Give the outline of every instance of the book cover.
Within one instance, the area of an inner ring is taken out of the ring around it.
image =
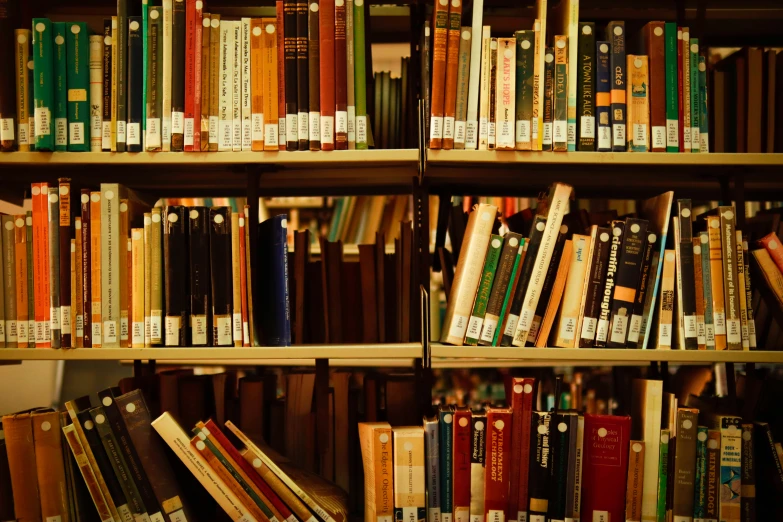
[[[598,133],[597,150],[603,152],[612,151],[611,95],[610,70],[610,63],[611,41],[596,41],[596,109]]]
[[[657,235],[651,231],[648,224],[648,231],[645,243],[644,250],[641,260],[641,269],[639,280],[633,305],[633,311],[629,322],[626,346],[632,348],[638,348],[640,344],[640,338],[642,335],[642,325],[644,321],[644,307],[651,289],[652,279],[653,275],[652,272],[657,266],[658,252],[654,252],[657,239]]]
[[[710,126],[709,119],[709,115],[707,67],[706,57],[699,56],[698,70],[699,86],[699,101],[700,105],[699,109],[700,137],[700,152],[709,153],[709,130]]]
[[[702,288],[704,300],[704,306],[705,344],[708,349],[715,349],[715,336],[711,274],[709,243],[709,236],[708,232],[699,232],[698,245],[700,249]],[[696,238],[694,238],[694,253],[696,250]]]
[[[508,473],[511,447],[512,410],[508,408],[488,408],[487,415],[486,465],[484,485],[484,517],[487,522],[504,522],[508,503],[510,477]]]
[[[708,428],[704,426],[697,426],[696,443],[695,472],[693,503],[693,519],[704,519],[706,514],[707,482],[707,450]]]
[[[736,264],[737,270],[737,289],[740,313],[741,328],[742,350],[750,350],[749,326],[748,321],[748,304],[746,290],[745,261],[743,247],[743,237],[741,231],[735,231],[735,247],[737,260]]]
[[[184,6],[183,0],[162,0],[162,32],[161,47],[162,51],[161,62],[162,69],[161,92],[162,107],[161,120],[161,127],[162,151],[171,151],[172,137],[172,92],[174,69],[173,43],[174,39],[174,24],[173,19],[175,2]]]
[[[219,150],[220,140],[220,93],[222,78],[222,64],[221,59],[222,43],[221,18],[219,14],[213,13],[211,15],[209,65],[210,63],[209,79],[210,84],[208,105],[209,103],[209,131],[208,150],[211,152]]]
[[[29,327],[30,320],[34,320],[34,314],[29,313],[32,295],[28,286],[28,279],[32,272],[32,268],[28,263],[28,246],[26,220],[24,213],[13,217],[14,230],[13,237],[13,254],[15,258],[15,271],[17,322],[17,339],[19,348],[35,347],[32,331]]]
[[[230,209],[223,207],[214,207],[209,209],[210,278],[211,284],[213,317],[212,321],[211,346],[230,346],[232,342],[232,291],[233,285],[231,269],[232,256],[231,241],[231,228],[229,216]]]
[[[469,408],[457,408],[453,415],[453,447],[452,470],[452,485],[453,497],[452,510],[454,522],[470,522],[471,463],[472,414]]]
[[[486,429],[487,417],[485,413],[476,412],[472,414],[471,425],[471,444],[470,467],[471,471],[470,490],[470,522],[484,522],[484,495],[486,444]]]
[[[189,286],[189,292],[190,342],[192,346],[207,346],[210,342],[212,337],[211,306],[210,261],[210,243],[209,210],[205,207],[189,207],[188,212],[188,230]]]
[[[595,232],[590,234],[593,236],[588,270],[586,274],[582,308],[578,325],[579,331],[578,347],[582,348],[594,346],[601,299],[601,292],[604,287],[604,279],[606,275],[608,258],[610,250],[610,229],[605,227],[596,227]]]
[[[551,330],[555,326],[557,312],[560,306],[571,261],[573,248],[573,241],[564,239],[566,234],[561,232],[562,244],[556,244],[553,260],[542,290],[542,295],[550,297],[539,300],[538,306],[533,322],[534,327],[530,331],[527,341],[538,347],[546,347],[549,342]],[[561,230],[567,227],[563,226]]]
[[[262,222],[258,229],[258,244],[262,246],[259,257],[259,273],[270,274],[271,277],[261,278],[259,293],[261,300],[260,304],[261,324],[265,344],[273,346],[289,346],[291,342],[290,309],[288,279],[288,261],[286,215],[281,214]]]
[[[656,152],[666,152],[667,114],[667,66],[666,55],[668,42],[664,22],[653,21],[646,24],[643,29],[643,52],[648,58],[648,84],[649,116],[651,151]]]
[[[2,259],[1,275],[3,289],[0,295],[3,299],[3,309],[0,318],[4,321],[5,343],[5,348],[18,348],[18,331],[16,293],[16,286],[15,245],[14,218],[10,215],[2,215],[1,219],[2,223],[2,247],[1,251]]]
[[[436,415],[432,417],[425,417],[423,422],[425,434],[425,455],[427,499],[427,522],[440,522],[441,518],[440,491],[440,480],[439,447],[440,443],[439,426],[439,417]],[[372,512],[365,508],[365,522],[377,522],[376,517],[371,516]],[[393,509],[387,504],[383,516],[393,516]],[[365,461],[365,466],[369,464],[373,466],[373,477],[375,466],[374,461]],[[365,478],[365,490],[372,485]],[[365,499],[372,497],[365,492]],[[384,499],[388,501],[389,497],[385,495]],[[391,427],[386,425],[391,433]],[[364,476],[369,476],[366,470]],[[363,445],[363,459],[365,454]],[[368,423],[360,423],[360,431],[362,424]]]
[[[152,208],[149,238],[149,253],[150,269],[149,278],[150,300],[150,342],[152,346],[163,345],[165,339],[163,311],[164,307],[163,297],[164,293],[164,271],[163,246],[163,229],[164,209],[160,207]]]
[[[28,72],[28,63],[32,61],[31,53],[32,47],[32,32],[28,29],[14,29],[14,61],[16,96],[16,139],[18,150],[24,152],[31,150],[30,146],[35,144],[31,134],[33,130],[30,126],[28,116],[30,109],[34,104],[30,74]]]
[[[666,145],[666,152],[675,153],[680,151],[679,144],[680,128],[679,124],[678,67],[678,40],[677,35],[678,31],[676,23],[667,21],[664,25],[665,51],[665,81]]]
[[[69,502],[66,485],[66,476],[63,458],[62,433],[59,429],[60,423],[58,412],[49,411],[37,413],[32,413],[29,418],[32,428],[31,434],[35,449],[35,464],[37,469],[38,485],[38,498],[40,498],[42,520],[60,519],[68,520]]]
[[[424,433],[421,427],[401,427],[392,429],[394,457],[394,519],[399,522],[404,521],[410,521],[423,522],[426,517],[425,512],[426,500],[426,487],[424,473],[424,463],[425,459],[424,446]]]
[[[718,415],[711,418],[713,428],[720,430],[719,464],[718,470],[720,491],[718,505],[719,520],[730,522],[741,520],[743,491],[742,472],[742,436],[741,417]]]
[[[553,146],[552,138],[554,118],[553,95],[554,97],[555,53],[553,47],[547,47],[545,53],[545,62],[544,77],[542,80],[544,84],[544,98],[541,118],[543,135],[542,140],[542,150],[551,151]]]
[[[262,59],[259,65],[263,67],[261,75],[261,84],[259,88],[263,96],[263,101],[261,118],[263,125],[263,137],[264,150],[278,150],[279,145],[278,90],[277,86],[278,80],[278,52],[277,48],[278,28],[275,19],[269,18],[263,18],[259,27],[262,32]],[[255,62],[252,74],[256,75],[257,72]]]
[[[515,114],[514,106],[515,100],[516,38],[498,38],[497,60],[495,116],[495,123],[496,133],[495,146],[497,150],[515,150]]]
[[[348,150],[354,150],[356,142],[356,112],[355,89],[355,61],[354,8],[354,0],[347,0],[345,9],[346,25],[346,65],[347,87],[347,124]],[[403,102],[403,115],[407,114],[405,110],[405,105]],[[407,85],[404,80],[402,85]],[[405,94],[403,94],[403,100],[405,100]]]
[[[71,180],[67,178],[58,178],[58,206],[57,221],[58,229],[55,237],[59,244],[60,257],[58,266],[60,287],[58,304],[60,308],[61,348],[73,348],[73,326],[71,320],[71,254]]]
[[[583,151],[596,151],[595,131],[595,70],[596,48],[595,24],[591,22],[579,22],[577,48],[575,56],[579,66],[573,69],[577,77],[576,106],[576,150]]]
[[[650,150],[649,121],[649,88],[650,82],[648,70],[648,56],[628,55],[627,59],[627,79],[626,83],[627,91],[626,101],[627,105],[627,125],[630,130],[628,137],[628,150],[634,152],[646,152]]]
[[[55,151],[66,151],[68,147],[68,113],[67,92],[68,88],[67,81],[69,64],[66,40],[66,22],[53,22],[52,26],[53,34],[53,67],[54,93],[53,106],[54,134]]]
[[[509,231],[502,239],[502,250],[499,250],[496,273],[491,284],[491,290],[486,305],[485,316],[476,329],[481,330],[477,342],[482,345],[490,345],[494,339],[499,323],[504,298],[511,281],[511,273],[518,254],[521,239],[521,235]],[[490,243],[488,259],[496,247],[492,239]],[[468,330],[469,336],[471,331],[470,324]]]
[[[528,514],[530,522],[546,522],[549,504],[549,487],[550,481],[549,468],[551,464],[550,428],[552,413],[535,411],[532,414],[531,426],[529,480],[529,505]]]
[[[47,236],[49,260],[49,277],[48,281],[49,293],[50,321],[50,336],[52,348],[62,348],[62,310],[60,300],[60,237],[59,187],[52,186],[48,188],[49,193],[47,202],[48,212],[48,221]],[[61,254],[68,256],[67,251]]]
[[[231,74],[229,78],[229,82],[231,93],[230,113],[231,129],[231,151],[237,152],[242,150],[243,132],[242,109],[243,97],[242,88],[242,73],[243,25],[242,21],[232,21],[230,28],[231,33],[229,37],[230,44],[229,49],[230,61],[232,65]]]
[[[489,144],[489,126],[491,83],[491,57],[492,53],[491,44],[491,30],[490,26],[483,26],[481,34],[480,87],[477,138],[477,146],[478,150],[488,150]]]
[[[111,151],[112,145],[112,110],[113,106],[112,97],[112,72],[115,65],[113,59],[114,58],[112,32],[112,20],[108,18],[104,19],[103,30],[102,84],[101,123],[101,150],[105,152]]]
[[[335,0],[320,0],[319,9],[319,43],[320,75],[320,102],[321,118],[320,125],[321,137],[321,150],[335,150],[336,91],[335,86],[335,32],[336,28],[335,9]]]
[[[707,338],[706,327],[704,317],[705,302],[703,284],[703,271],[701,243],[699,237],[693,237],[692,241],[693,245],[695,286],[696,315],[697,331],[698,349],[702,350],[707,349]]]
[[[709,254],[712,303],[715,340],[715,350],[725,350],[727,347],[727,331],[725,307],[724,280],[723,264],[722,257],[721,220],[719,216],[706,216],[709,245]]]
[[[612,72],[610,86],[612,137],[612,150],[618,152],[626,151],[626,84],[627,80],[626,59],[626,44],[625,25],[623,21],[614,21],[607,24],[605,38],[611,42],[610,68]]]
[[[132,289],[131,302],[131,333],[131,347],[136,348],[141,348],[145,346],[145,317],[144,298],[145,284],[143,228],[133,228],[131,232],[132,253],[131,272],[131,285]]]
[[[110,511],[105,497],[98,484],[97,478],[94,473],[87,458],[85,449],[76,432],[75,426],[72,424],[62,428],[66,440],[69,446],[93,501],[95,508],[102,520],[112,520],[113,517]]]
[[[145,111],[147,127],[145,137],[147,151],[162,151],[162,36],[162,11],[160,7],[150,6],[148,12],[147,49],[147,60],[148,68],[147,72],[146,103]]]
[[[489,244],[475,301],[466,333],[465,344],[470,345],[477,345],[482,332],[482,328],[485,318],[496,272],[501,255],[501,248],[504,244],[503,237],[498,235],[492,235]]]
[[[552,463],[550,467],[548,517],[552,520],[565,520],[569,513],[567,508],[569,483],[575,470],[570,465],[570,451],[575,441],[575,434],[572,428],[571,418],[576,419],[576,414],[568,412],[556,412],[552,414],[550,456]]]

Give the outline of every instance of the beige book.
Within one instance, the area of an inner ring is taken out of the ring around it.
[[[412,426],[410,427],[398,427],[392,429],[394,452],[394,507],[402,510],[404,520],[418,520],[417,510],[426,508],[425,490],[426,492],[425,471],[424,429],[420,426]]]
[[[248,510],[239,500],[232,490],[208,464],[204,457],[192,448],[190,444],[190,438],[174,419],[170,413],[166,412],[152,422],[152,426],[174,453],[231,519],[236,522],[260,522],[251,516]],[[201,447],[206,445],[199,440]]]
[[[445,317],[442,328],[441,342],[457,345],[461,345],[464,339],[481,275],[484,260],[498,209],[495,205],[478,204],[469,217],[463,240],[463,244],[452,285]]]
[[[658,323],[658,334],[657,349],[671,349],[673,336],[674,297],[675,289],[675,269],[676,259],[675,250],[671,249],[664,250],[663,269],[661,283],[661,297],[659,302]]]
[[[652,449],[660,447],[661,424],[663,404],[663,386],[662,381],[639,379],[634,379],[632,386],[630,414],[632,418],[631,437],[644,441],[645,447],[651,449],[642,455],[643,466],[639,473],[643,478],[639,485],[642,495],[642,520],[652,522],[656,521],[659,467],[660,452]],[[633,459],[629,457],[629,468]]]
[[[232,326],[234,346],[241,347],[243,343],[242,315],[241,310],[241,286],[240,267],[241,261],[240,257],[239,236],[239,213],[231,212],[231,221],[232,273],[233,288]]]
[[[496,97],[495,108],[496,150],[515,150],[515,98],[516,47],[516,38],[498,38],[496,83],[495,90]]]
[[[140,348],[145,347],[145,257],[144,228],[134,228],[131,232],[132,254],[132,265],[131,269],[132,289],[131,320],[132,320],[131,331],[131,347],[136,348]]]
[[[5,334],[6,347],[11,348],[18,348],[17,316],[16,285],[15,254],[15,226],[13,216],[5,215],[2,218],[3,231],[2,229],[2,239],[3,243],[2,248],[2,281],[5,291],[3,296],[4,300]]]
[[[144,321],[144,347],[151,347],[151,312],[152,294],[151,289],[152,281],[151,226],[151,213],[144,213],[143,241],[144,245]]]
[[[649,113],[649,89],[648,60],[647,56],[628,54],[626,58],[626,69],[627,73],[626,90],[627,116],[627,127],[629,131],[627,138],[628,142],[628,150],[634,152],[646,152],[650,150]]]
[[[248,17],[243,17],[239,23],[241,37],[240,44],[240,59],[238,65],[237,73],[240,77],[240,84],[241,99],[240,103],[241,123],[241,150],[248,151],[252,150],[253,132],[252,112],[251,65],[251,19]],[[258,126],[262,129],[262,124]]]
[[[162,151],[167,152],[171,150],[172,123],[172,81],[173,59],[172,53],[173,23],[173,0],[162,0],[163,14],[162,61],[162,134]]]
[[[130,302],[128,292],[130,281],[128,258],[131,251],[130,244],[130,216],[129,203],[128,199],[120,199],[119,210],[119,234],[118,249],[120,253],[118,261],[119,265],[119,331],[120,347],[126,348],[130,346],[130,333],[129,314]]]
[[[554,346],[558,347],[571,348],[575,347],[575,342],[578,330],[579,316],[583,313],[585,282],[591,258],[592,239],[594,242],[596,226],[594,227],[592,236],[575,234],[572,238],[572,253],[557,328],[557,335]]]
[[[590,228],[590,233],[589,238],[590,245],[586,262],[585,271],[584,283],[581,296],[579,308],[579,314],[577,320],[577,332],[582,333],[582,325],[584,318],[585,309],[587,305],[588,297],[588,290],[590,283],[590,275],[593,269],[594,255],[594,249],[597,241],[601,240],[598,236],[598,226],[593,224]],[[579,347],[578,340],[574,342],[574,347]]]
[[[765,280],[767,285],[772,291],[779,303],[783,306],[783,276],[775,264],[768,252],[765,248],[752,250],[752,254],[756,261]]]
[[[90,221],[91,273],[91,298],[92,302],[91,306],[92,322],[92,348],[98,348],[102,347],[102,248],[101,233],[102,229],[101,202],[101,192],[91,192],[90,197]]]
[[[118,66],[117,53],[117,16],[111,16],[111,32],[112,60],[111,79],[111,100],[112,98],[110,131],[111,135],[111,152],[117,152],[117,102],[118,98],[117,93],[117,70]]]
[[[490,84],[491,70],[491,30],[489,26],[483,26],[481,38],[481,66],[479,104],[479,109],[478,150],[488,150],[490,98],[491,88]]]
[[[631,440],[630,443],[628,465],[625,518],[626,522],[641,522],[642,518],[643,493],[645,462],[645,440]]]
[[[737,283],[738,299],[740,307],[741,332],[742,346],[742,350],[750,350],[750,341],[748,325],[748,306],[746,292],[745,263],[744,258],[742,232],[738,230],[736,232],[736,240],[735,245],[739,247],[735,249],[737,254]]]
[[[64,404],[71,421],[70,425],[63,428],[63,430],[73,451],[75,457],[84,475],[86,466],[94,476],[98,488],[104,500],[106,507],[112,518],[116,521],[120,521],[121,519],[114,503],[109,493],[108,488],[98,466],[93,453],[88,443],[82,426],[77,416],[77,405],[72,401],[68,401]],[[73,428],[75,436],[73,442],[66,429]],[[79,448],[77,442],[81,445],[81,450],[86,458],[82,460],[78,454]],[[96,496],[90,491],[97,506]],[[85,481],[89,484],[86,476]]]
[[[163,321],[163,266],[162,221],[163,209],[160,207],[154,207],[151,213],[150,238],[150,276],[151,280],[150,285],[151,296],[150,329],[150,340],[152,345],[162,345],[164,340]]]
[[[544,91],[545,55],[547,28],[547,0],[537,0],[536,5],[536,12],[534,28],[537,33],[535,56],[534,76],[532,125],[534,142],[533,147],[534,150],[542,150],[543,131],[544,99]],[[538,138],[536,141],[536,132]]]
[[[555,323],[556,316],[562,302],[567,277],[570,269],[573,247],[573,240],[566,240],[564,246],[562,254],[551,293],[548,297],[548,304],[539,329],[535,339],[528,339],[528,341],[533,343],[537,347],[546,347],[549,339],[552,327]]]
[[[72,290],[74,294],[74,298],[72,298],[72,308],[74,312],[75,338],[74,346],[80,348],[84,346],[84,311],[83,288],[83,269],[82,262],[83,258],[82,237],[82,221],[80,217],[76,217],[74,221],[76,254],[75,259],[75,282],[72,282]],[[71,267],[74,268],[74,263]]]
[[[387,422],[363,422],[358,425],[364,472],[364,495],[365,501],[364,522],[377,522],[385,517],[394,518],[394,505],[388,491],[394,491],[391,469],[392,455],[392,428]]]

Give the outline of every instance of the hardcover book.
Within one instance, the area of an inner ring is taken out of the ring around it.
[[[66,151],[68,147],[67,78],[67,71],[69,66],[67,58],[66,31],[66,24],[62,22],[53,22],[52,26],[53,34],[53,66],[54,94],[52,115],[54,123],[54,135],[55,151]]]
[[[725,300],[726,330],[727,345],[729,350],[742,350],[742,343],[740,309],[738,276],[737,275],[737,251],[735,220],[735,210],[733,206],[720,206],[718,210],[720,221],[721,249]]]
[[[449,16],[449,2],[437,2],[434,7],[433,16],[432,72],[430,106],[430,134],[428,138],[430,148],[437,149],[441,148],[443,140],[443,123],[445,100],[445,93],[447,89],[446,79],[448,44]]]
[[[628,138],[628,150],[634,152],[646,152],[650,150],[649,121],[649,87],[650,81],[648,69],[648,56],[628,55],[627,56],[627,94],[626,98],[627,108],[627,126],[630,130]]]
[[[626,104],[625,95],[627,78],[626,61],[626,45],[625,24],[621,21],[609,22],[606,28],[605,38],[611,42],[610,68],[611,72],[611,111],[612,139],[612,150],[618,152],[626,151]]]
[[[550,480],[549,469],[551,465],[550,434],[551,413],[533,411],[531,423],[529,481],[529,506],[528,513],[530,522],[546,522],[549,505],[549,490]]]
[[[55,150],[55,137],[53,116],[54,106],[54,89],[55,85],[54,68],[54,38],[52,24],[49,19],[41,18],[34,18],[32,22],[33,64],[34,79],[33,83],[35,123],[34,133],[36,150],[49,151]]]
[[[573,68],[577,76],[576,108],[577,110],[576,121],[577,137],[576,150],[583,151],[596,151],[595,84],[595,71],[596,47],[595,24],[591,22],[580,22],[578,34],[578,51],[575,55],[578,61],[578,68]]]
[[[626,343],[629,322],[632,314],[641,271],[645,246],[647,239],[648,222],[641,219],[627,218],[624,229],[623,240],[617,260],[617,269],[614,284],[609,332],[608,347],[624,347]]]
[[[650,232],[650,228],[648,225],[648,231],[641,263],[641,272],[633,306],[633,314],[631,317],[628,328],[628,336],[626,346],[632,348],[637,348],[641,344],[640,339],[643,335],[642,328],[644,321],[644,307],[647,300],[652,291],[651,286],[653,283],[652,277],[654,277],[653,272],[657,267],[657,262],[659,254],[655,249],[657,238],[655,233]]]
[[[491,298],[490,294],[493,289],[493,283],[500,258],[501,258],[501,248],[503,245],[503,238],[498,235],[491,235],[487,254],[484,261],[484,265],[476,299],[466,333],[465,344],[470,345],[477,345],[482,332],[483,325],[488,307],[488,303]]]
[[[443,116],[443,135],[442,148],[449,150],[454,148],[457,94],[458,85],[457,78],[460,65],[459,61],[461,36],[461,24],[462,2],[449,2],[448,11],[448,23],[446,44],[445,90]]]
[[[469,78],[471,66],[471,58],[472,30],[470,26],[462,26],[459,42],[458,68],[456,80],[457,84],[455,114],[454,137],[454,149],[465,149],[466,135],[466,124],[467,112],[469,101]],[[406,84],[407,83],[403,82],[403,94],[405,94]]]
[[[453,518],[453,502],[454,498],[453,489],[453,471],[452,467],[454,455],[454,408],[447,406],[441,406],[438,411],[439,423],[439,466],[440,488],[440,498],[441,502],[440,506],[441,520],[444,522],[452,522]]]
[[[631,440],[642,440],[647,448],[658,448],[660,443],[661,429],[661,414],[663,398],[662,382],[642,379],[635,379],[633,383],[631,409],[632,424],[631,429]],[[643,483],[641,500],[642,508],[642,520],[652,520],[656,519],[657,505],[659,462],[659,451],[644,451],[643,462]]]
[[[676,23],[668,22],[664,24],[665,52],[665,106],[666,128],[666,152],[676,153],[680,151],[679,144],[680,128],[679,124],[678,67],[678,48],[677,27]],[[655,71],[659,69],[652,69]]]
[[[441,518],[440,495],[440,481],[439,448],[440,441],[439,428],[439,417],[436,415],[432,417],[425,417],[423,422],[425,437],[425,450],[426,454],[425,458],[426,472],[427,496],[427,522],[440,522]],[[368,513],[365,509],[365,522],[378,522],[375,518],[368,519]],[[388,512],[383,516],[393,516],[393,509],[391,506]],[[365,479],[365,489],[370,485]],[[370,497],[365,493],[366,499]]]
[[[572,254],[569,265],[562,303],[556,328],[556,338],[553,346],[574,348],[577,335],[580,310],[588,262],[591,256],[591,244],[590,237],[578,234],[574,234],[572,238]]]
[[[631,440],[630,445],[628,471],[628,475],[626,487],[625,520],[628,522],[640,522],[643,518],[643,487],[645,479],[645,441],[641,440]]]
[[[535,31],[531,30],[515,31],[517,47],[516,52],[516,66],[515,107],[516,117],[515,140],[517,150],[532,150],[532,129],[531,124],[532,120],[533,104],[535,52]]]
[[[471,445],[470,466],[471,472],[470,491],[470,522],[484,522],[484,493],[486,445],[486,431],[487,416],[483,413],[473,413],[471,423]]]
[[[610,71],[610,41],[596,41],[596,97],[597,135],[597,150],[600,152],[612,151],[611,96]]]
[[[282,214],[271,218],[261,223],[258,229],[258,243],[261,247],[259,258],[259,265],[260,273],[270,274],[270,277],[262,278],[259,289],[260,300],[261,327],[264,337],[264,343],[273,346],[289,346],[291,342],[290,312],[288,280],[288,261],[286,215]]]
[[[413,522],[422,522],[426,519],[425,510],[426,487],[424,473],[424,437],[423,428],[417,427],[392,428],[394,455],[394,519],[398,522],[406,521]]]
[[[582,518],[587,521],[600,520],[620,520],[624,517],[625,499],[625,482],[627,477],[628,455],[627,449],[630,443],[631,418],[627,416],[615,416],[586,414],[584,422],[584,449],[582,483]]]
[[[613,221],[611,224],[611,245],[609,250],[606,275],[604,279],[603,293],[600,297],[600,310],[596,327],[595,344],[596,347],[606,347],[610,332],[609,328],[612,315],[612,302],[617,275],[619,258],[622,252],[622,243],[625,230],[625,222],[621,221]]]
[[[503,248],[500,254],[497,268],[486,308],[486,312],[481,329],[479,344],[484,345],[491,345],[499,326],[502,305],[508,289],[511,284],[511,275],[520,245],[521,235],[509,231],[503,239]],[[490,253],[495,245],[490,243]]]
[[[698,410],[690,408],[678,408],[677,413],[677,432],[675,450],[674,468],[671,472],[674,474],[672,502],[674,517],[689,517],[693,516],[695,484],[696,480],[696,458]]]
[[[515,55],[516,47],[516,38],[498,38],[497,67],[495,89],[496,94],[495,103],[495,146],[497,150],[515,150],[515,112],[514,108],[515,98],[515,73],[516,59]]]
[[[225,207],[212,207],[209,211],[210,263],[213,317],[211,342],[212,346],[232,346],[232,292],[233,282],[230,268],[232,255],[231,244],[231,235],[229,215],[229,209]]]
[[[471,465],[471,437],[472,433],[471,412],[468,408],[458,408],[454,411],[453,420],[453,439],[452,480],[453,499],[452,510],[454,522],[470,522]]]
[[[509,466],[511,444],[512,412],[511,408],[490,408],[487,412],[486,470],[484,484],[484,514],[486,522],[504,522],[508,503],[509,485],[509,476],[506,472]]]
[[[553,108],[554,115],[553,128],[553,151],[566,151],[568,143],[567,99],[568,79],[568,42],[566,36],[559,35],[554,37],[554,48],[555,52]]]

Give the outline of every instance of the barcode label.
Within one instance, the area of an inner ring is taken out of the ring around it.
[[[582,116],[581,118],[580,137],[583,138],[595,138],[595,116]]]
[[[461,339],[464,339],[467,326],[468,322],[468,318],[465,316],[457,314],[454,314],[449,332],[449,337],[453,337]]]
[[[528,120],[516,120],[516,142],[527,143],[531,142],[531,122]]]
[[[592,340],[595,338],[597,323],[597,318],[585,317],[584,316],[580,337],[585,340]]]
[[[442,139],[443,135],[443,128],[442,130],[443,122],[443,118],[441,117],[432,116],[430,122],[430,139]]]
[[[666,126],[652,126],[652,147],[655,149],[665,149],[666,145]]]
[[[55,144],[58,146],[68,146],[68,123],[67,118],[55,118]]]
[[[178,316],[167,316],[165,319],[165,346],[179,346],[179,338],[181,322],[181,318]]]
[[[613,318],[613,322],[611,330],[611,342],[616,343],[620,343],[624,344],[626,340],[628,317],[621,315],[615,315]]]
[[[310,112],[309,115],[310,122],[309,125],[309,137],[310,141],[320,141],[320,119],[321,117],[320,112]]]
[[[443,117],[443,139],[454,139],[454,131],[455,117]]]

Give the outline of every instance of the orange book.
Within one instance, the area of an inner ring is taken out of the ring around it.
[[[119,269],[120,287],[120,347],[125,348],[130,347],[129,328],[129,319],[130,297],[128,292],[129,286],[130,273],[128,267],[128,261],[130,249],[128,248],[130,237],[130,214],[129,203],[127,199],[120,199],[120,206],[119,222],[120,228],[120,241],[116,243],[120,248],[120,253],[119,257],[120,263]]]
[[[54,520],[69,521],[69,503],[63,459],[62,434],[60,427],[60,414],[56,412],[44,412],[31,414],[38,481],[38,492],[40,499],[42,520],[47,521]]]
[[[102,305],[101,298],[101,195],[99,191],[93,191],[90,197],[90,235],[91,257],[91,293],[92,341],[92,348],[101,348]]]
[[[279,110],[278,93],[284,93],[282,79],[278,90],[279,69],[278,64],[278,32],[279,26],[274,18],[262,18],[261,22],[263,29],[262,54],[262,81],[264,125],[264,150],[283,150],[279,137]]]
[[[250,20],[251,72],[251,99],[252,121],[252,151],[264,151],[264,126],[265,122],[263,80],[263,61],[264,57],[263,48],[263,20],[256,18]]]
[[[52,346],[49,340],[49,320],[50,316],[48,282],[49,269],[48,242],[46,234],[48,227],[48,183],[34,183],[31,189],[33,213],[33,258],[35,326],[35,346],[41,348],[48,348]]]
[[[249,331],[248,312],[247,287],[247,256],[248,256],[245,239],[247,231],[244,214],[240,214],[239,219],[239,247],[240,253],[239,257],[240,261],[240,284],[242,327],[242,346],[251,347]]]
[[[445,83],[445,94],[443,126],[443,138],[442,145],[443,149],[454,149],[454,143],[455,122],[456,112],[458,63],[461,33],[462,2],[449,2],[446,66]]]
[[[447,47],[449,20],[449,2],[439,1],[435,3],[434,16],[432,25],[433,31],[432,56],[431,105],[429,147],[433,149],[441,149],[443,140],[443,122],[445,101],[444,97],[446,88]]]
[[[31,414],[29,412],[7,415],[2,417],[8,460],[8,468],[13,486],[14,511],[16,516],[15,520],[26,522],[41,521],[41,504],[39,496],[36,459]]]
[[[34,341],[30,337],[30,332],[28,332],[28,303],[29,299],[28,292],[27,240],[26,219],[25,215],[14,215],[15,235],[15,265],[17,317],[17,343],[18,348],[23,348],[34,347]]]
[[[759,240],[760,242],[768,252],[770,256],[775,263],[779,270],[783,273],[783,246],[775,232],[772,232]]]
[[[75,280],[72,285],[74,296],[72,299],[73,313],[74,319],[73,326],[75,330],[75,337],[74,346],[78,348],[84,347],[84,321],[83,269],[82,224],[81,216],[74,219],[75,239],[75,246],[76,250],[75,255]]]
[[[713,318],[715,337],[715,350],[727,350],[727,344],[726,320],[724,294],[724,280],[720,220],[720,216],[707,216],[707,225],[709,240],[709,251],[712,298]]]

